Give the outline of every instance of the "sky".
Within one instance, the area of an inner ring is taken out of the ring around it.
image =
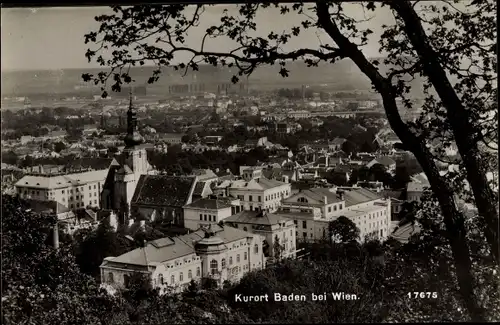
[[[84,55],[88,47],[84,42],[84,34],[97,29],[100,25],[93,19],[97,14],[112,13],[109,7],[63,7],[59,8],[10,8],[1,10],[1,70],[52,70],[74,68],[87,68],[98,67],[97,63],[89,63]],[[262,36],[267,35],[271,30],[277,32],[300,24],[306,17],[295,15],[282,16],[275,10],[261,10],[256,19],[258,34]],[[199,27],[188,35],[188,45],[198,47],[205,30],[213,22],[219,21],[223,8],[234,12],[237,5],[215,5],[207,8],[203,15]],[[320,39],[324,43],[328,42],[328,37],[317,31],[309,30],[306,34],[292,40],[285,50],[291,50],[302,47],[318,48]],[[390,12],[379,10],[367,25],[378,35],[381,29],[381,25],[391,20],[392,16]],[[234,44],[222,39],[217,41],[212,40],[207,46],[208,50],[226,51],[232,49]],[[378,56],[378,46],[376,37],[363,49],[368,57]],[[359,18],[363,17],[363,12],[357,4],[349,4],[348,13]],[[180,61],[189,60],[186,53],[176,59]]]

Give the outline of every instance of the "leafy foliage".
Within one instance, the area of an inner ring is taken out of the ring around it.
[[[354,223],[348,218],[344,216],[340,216],[340,217],[334,220],[329,222],[328,227],[330,238],[334,237],[337,240],[343,243],[345,243],[359,240],[360,231]]]
[[[113,15],[105,15],[95,18],[100,24],[99,31],[86,34],[86,41],[96,44],[97,48],[88,50],[86,57],[112,69],[94,76],[85,75],[83,79],[103,85],[103,95],[107,94],[104,86],[109,78],[113,80],[112,90],[118,91],[123,83],[129,83],[133,80],[126,70],[131,66],[151,61],[158,67],[149,80],[152,84],[158,79],[162,68],[170,65],[178,52],[187,52],[193,55],[188,62],[174,65],[175,70],[198,69],[199,62],[237,68],[237,73],[231,80],[236,83],[242,75],[249,76],[259,65],[278,64],[280,76],[287,77],[290,72],[286,67],[287,61],[301,59],[309,66],[317,66],[320,61],[332,62],[349,57],[372,83],[375,90],[380,94],[389,123],[406,148],[413,153],[427,176],[438,201],[452,252],[455,271],[459,288],[471,318],[482,322],[485,314],[473,289],[475,280],[465,223],[467,219],[457,207],[456,194],[475,200],[481,221],[479,226],[489,244],[490,254],[499,261],[498,211],[494,203],[496,199],[486,175],[494,156],[483,148],[491,145],[498,132],[496,105],[492,99],[497,96],[496,81],[496,1],[474,1],[468,6],[457,0],[437,3],[399,1],[358,3],[361,10],[372,13],[381,8],[389,10],[395,19],[383,25],[379,43],[385,56],[383,62],[367,59],[362,49],[374,32],[361,26],[360,22],[347,14],[344,3],[330,3],[319,1],[312,6],[301,3],[286,5],[277,3],[245,4],[239,6],[237,15],[225,10],[220,20],[206,30],[200,49],[187,47],[185,35],[192,28],[197,27],[204,9],[204,5],[197,5],[194,12],[184,5],[115,7]],[[272,31],[266,37],[254,36],[257,29],[255,18],[260,8],[275,8],[281,15],[298,14],[306,18],[300,24],[280,33]],[[424,80],[422,113],[416,121],[406,122],[402,120],[397,100],[401,100],[403,107],[410,108],[414,105],[408,95],[412,87],[411,80],[420,75]],[[303,48],[286,52],[284,45],[308,29],[323,30],[335,45],[323,42],[316,48]],[[205,40],[220,37],[229,38],[238,44],[233,51],[223,52],[205,51]],[[437,163],[444,160],[448,164],[458,165],[458,171],[440,176]],[[451,161],[447,159],[444,150],[455,144],[458,150],[458,158]],[[115,48],[110,59],[105,59],[101,52],[111,47]],[[386,74],[381,71],[381,63],[390,68]]]

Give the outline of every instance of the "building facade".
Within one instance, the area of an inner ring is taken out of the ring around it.
[[[71,210],[86,207],[101,207],[100,194],[103,188],[108,170],[97,170],[78,173],[54,175],[26,175],[19,180],[15,185],[16,191],[22,198],[31,199],[42,201],[54,201]]]
[[[145,275],[151,282],[154,288],[160,289],[162,293],[183,290],[192,280],[199,281],[203,278],[213,278],[220,286],[226,281],[236,282],[246,273],[250,271],[263,268],[266,262],[262,246],[264,238],[241,230],[230,227],[211,226],[186,235],[172,238],[168,237],[146,243],[145,247],[136,249],[117,257],[106,257],[100,267],[102,284],[116,288],[124,287],[135,272]]]
[[[275,180],[268,179],[262,176],[262,170],[259,168],[249,168],[244,170],[243,171],[243,179],[235,181],[232,183],[228,190],[229,195],[239,199],[242,204],[244,210],[261,210],[269,212],[276,211],[281,205],[282,200],[290,196],[291,192],[291,184]]]

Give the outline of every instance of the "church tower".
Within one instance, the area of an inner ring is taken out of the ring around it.
[[[130,204],[141,175],[154,173],[153,169],[147,159],[147,153],[143,143],[145,139],[139,134],[137,119],[137,112],[132,103],[132,92],[130,92],[130,99],[129,108],[127,114],[127,133],[124,139],[125,147],[121,156],[118,160],[120,167],[116,169],[114,176],[113,203],[113,210],[118,210],[130,215]]]

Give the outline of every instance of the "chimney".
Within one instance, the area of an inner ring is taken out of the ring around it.
[[[128,227],[131,227],[134,223],[134,219],[129,219],[128,222]]]
[[[145,220],[140,220],[140,228],[143,230],[145,230]]]
[[[327,196],[325,196],[327,195],[323,196],[324,204],[327,205],[328,203]]]
[[[53,245],[56,250],[59,249],[59,241],[58,226],[58,222],[56,222],[54,226],[53,233]]]

